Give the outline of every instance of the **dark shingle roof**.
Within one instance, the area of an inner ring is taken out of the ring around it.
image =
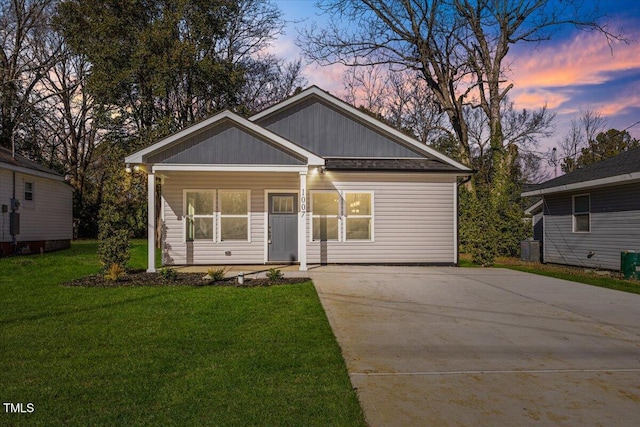
[[[412,159],[373,159],[365,158],[327,158],[325,161],[325,166],[327,170],[360,171],[392,171],[415,172],[460,172],[458,168],[439,160],[426,158]]]
[[[43,166],[24,157],[16,154],[15,157],[12,157],[12,152],[8,149],[0,146],[0,163],[3,163],[36,171],[43,172],[49,174],[61,176],[60,174],[50,169]]]
[[[640,172],[640,147],[623,152],[618,155],[587,166],[576,170],[572,172],[545,182],[540,185],[539,189],[546,189],[571,184],[579,183],[611,177]]]

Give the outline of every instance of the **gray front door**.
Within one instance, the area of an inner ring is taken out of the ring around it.
[[[298,235],[297,194],[293,193],[275,193],[269,194],[268,235],[268,261],[293,262],[298,260]]]

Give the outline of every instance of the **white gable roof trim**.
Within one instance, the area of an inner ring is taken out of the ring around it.
[[[310,95],[315,95],[350,115],[354,116],[372,126],[402,141],[411,147],[434,157],[465,172],[473,172],[470,168],[448,157],[426,145],[421,143],[396,129],[372,117],[343,101],[333,96],[316,86],[312,86],[291,97],[249,118],[249,120],[253,122],[294,104],[304,99]]]
[[[66,183],[67,184],[64,177],[60,175],[53,173],[48,173],[46,172],[19,166],[8,164],[9,163],[0,162],[0,168],[25,174],[37,177],[40,177]]]
[[[592,188],[610,186],[640,181],[640,172],[633,173],[592,180],[552,187],[525,192],[521,194],[522,197],[537,196],[541,196],[547,194],[559,193]]]
[[[126,157],[125,162],[131,164],[144,164],[147,157],[170,147],[173,145],[181,142],[192,135],[208,128],[223,120],[227,119],[267,139],[288,152],[296,154],[306,159],[309,166],[324,166],[324,159],[305,149],[267,130],[228,110],[224,111],[174,134],[144,149],[138,151]]]

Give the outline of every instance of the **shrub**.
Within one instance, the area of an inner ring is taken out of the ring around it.
[[[225,277],[227,270],[223,268],[219,268],[217,269],[209,269],[208,271],[208,275],[211,279],[213,281],[221,281],[225,279]]]
[[[274,268],[270,268],[267,273],[267,277],[270,282],[275,282],[282,279],[284,276],[281,270]]]
[[[174,281],[177,279],[178,275],[177,271],[173,268],[169,267],[164,267],[159,270],[159,274],[164,280],[169,281]]]
[[[117,281],[121,279],[126,273],[125,269],[119,264],[111,264],[104,276],[105,279],[111,281]]]

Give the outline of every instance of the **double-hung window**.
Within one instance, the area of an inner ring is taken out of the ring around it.
[[[573,197],[573,231],[577,233],[580,232],[590,232],[590,195],[578,195]]]
[[[187,241],[204,240],[213,240],[214,236],[214,208],[215,192],[212,190],[193,190],[185,192],[185,203],[186,209],[185,216],[186,228],[185,233]]]
[[[249,241],[249,202],[250,198],[248,190],[219,190],[219,197],[220,221],[220,241],[233,240],[238,240]]]
[[[373,241],[373,192],[355,192],[347,191],[340,193],[336,191],[312,191],[311,196],[312,224],[312,240],[317,241]]]
[[[335,191],[314,191],[311,198],[312,220],[312,239],[315,241],[326,241],[330,240],[337,241],[339,236],[340,194]]]
[[[372,193],[368,192],[344,192],[345,232],[345,240],[372,240]]]
[[[33,201],[34,197],[34,183],[32,182],[24,182],[24,200],[27,201]]]

